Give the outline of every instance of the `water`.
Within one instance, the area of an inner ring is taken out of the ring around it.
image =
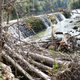
[[[46,28],[50,27],[52,23],[51,22],[48,18],[49,17],[45,14],[46,15],[39,16],[39,17],[42,21]]]
[[[10,34],[16,38],[19,38],[18,32],[19,32],[20,35],[20,40],[28,41],[32,41],[32,39],[37,40],[45,40],[49,37],[51,37],[51,34],[52,30],[51,25],[54,26],[53,31],[54,36],[60,38],[64,37],[65,32],[66,33],[68,33],[72,36],[79,34],[80,32],[77,31],[73,29],[75,26],[80,26],[78,25],[74,25],[74,22],[75,24],[78,20],[79,19],[75,19],[73,18],[80,17],[79,14],[72,14],[71,18],[70,19],[66,19],[64,15],[62,13],[58,12],[59,13],[54,13],[53,15],[53,13],[46,15],[35,16],[41,19],[46,28],[47,29],[41,32],[36,35],[32,36],[34,33],[33,31],[28,28],[25,28],[25,25],[27,24],[21,23],[20,22],[20,26],[19,29],[20,27],[19,31],[18,30],[18,26],[19,25],[15,24],[8,29],[9,33],[10,32],[12,33]],[[52,25],[52,23],[48,18],[48,16],[52,15],[51,16],[55,15],[56,22],[57,23]],[[71,11],[74,12],[78,13],[77,12],[80,12],[80,10],[77,10],[78,11],[76,12],[77,11],[75,10]],[[55,34],[58,32],[62,32],[63,34]],[[13,40],[14,43],[14,40],[12,39],[14,38],[9,38],[12,40]],[[78,31],[80,28],[80,27],[78,27]],[[80,37],[80,36],[76,36],[79,37]]]
[[[64,37],[64,34],[69,33],[72,37],[73,36],[80,34],[80,31],[78,31],[80,28],[78,23],[78,25],[76,24],[77,25],[73,24],[76,23],[80,20],[76,19],[73,19],[80,16],[77,14],[72,15],[70,19],[66,19],[64,15],[61,13],[54,13],[56,14],[51,13],[53,14],[48,14],[49,16],[52,15],[50,16],[55,15],[55,18],[57,22],[58,23],[51,26],[54,26],[53,33],[55,37],[60,38]],[[36,35],[39,36],[39,37],[37,37],[35,38],[38,40],[40,39],[38,38],[41,37],[40,41],[42,39],[43,40],[48,39],[46,38],[51,37],[51,33],[52,29],[53,28],[49,27],[44,31],[42,31],[44,32],[40,35],[40,32],[39,35],[38,34]],[[78,29],[72,29],[76,26],[78,26]],[[55,34],[58,32],[62,32],[63,34]],[[79,45],[80,43],[79,39],[78,41],[77,41]],[[75,37],[80,38],[80,36],[77,36]],[[46,25],[46,22],[45,23]]]

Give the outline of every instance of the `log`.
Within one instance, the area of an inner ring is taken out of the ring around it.
[[[71,78],[71,70],[68,68],[63,71],[58,73],[57,76],[57,80],[74,80],[72,79]],[[75,80],[76,80],[76,79],[75,78]]]
[[[28,61],[39,68],[43,69],[44,71],[48,70],[52,71],[52,68],[45,65],[32,60],[30,60]]]
[[[16,57],[17,57],[22,61],[34,72],[38,75],[45,80],[51,80],[51,78],[47,75],[41,71],[32,66],[28,61],[23,58],[23,56],[18,54],[7,45],[5,43],[5,47],[12,53],[16,55]]]
[[[24,70],[23,69],[19,64],[18,64],[9,56],[3,51],[2,50],[2,54],[3,54],[6,59],[7,57],[7,60],[11,62],[16,68],[28,78],[31,80],[35,80]]]
[[[65,34],[61,41],[60,42],[60,47],[59,45],[58,50],[63,51],[64,50],[66,52],[73,52],[73,49],[74,51],[77,47],[76,44],[77,46],[77,42],[75,37],[73,36],[68,35],[70,34]]]
[[[68,61],[64,61],[58,60],[48,57],[34,53],[29,53],[31,52],[27,53],[26,51],[22,52],[26,55],[30,56],[34,59],[36,59],[40,61],[42,61],[42,60],[46,62],[44,63],[46,63],[53,66],[53,65],[55,62],[60,65],[63,65],[67,67],[70,62]]]
[[[4,74],[6,74],[6,76],[5,77],[9,79],[15,78],[15,76],[14,76],[10,67],[6,65],[1,62],[0,63],[0,69],[2,69]],[[1,75],[1,72],[0,74]],[[0,77],[1,77],[2,76],[0,76]]]

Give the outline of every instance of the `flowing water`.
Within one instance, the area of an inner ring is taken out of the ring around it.
[[[35,36],[34,33],[34,32],[27,27],[26,29],[25,27],[26,23],[25,22],[23,23],[20,22],[19,25],[19,31],[18,29],[18,25],[17,24],[13,24],[15,25],[9,27],[8,31],[10,32],[13,37],[18,38],[20,37],[20,40],[28,41],[32,41],[32,39],[41,40],[46,40],[46,38],[51,37],[52,28],[51,27],[51,26],[55,27],[53,29],[53,33],[55,37],[62,38],[63,37],[65,33],[69,33],[71,36],[78,35],[80,32],[80,25],[79,27],[80,23],[79,24],[75,24],[78,23],[80,20],[80,15],[78,14],[74,14],[77,13],[79,13],[80,11],[80,10],[73,10],[71,14],[71,18],[67,19],[65,17],[62,13],[58,12],[59,13],[54,13],[53,15],[53,13],[45,15],[47,14],[44,15],[37,16],[35,16],[41,19],[46,28],[45,30],[41,32],[36,34]],[[48,20],[48,16],[52,16],[55,15],[55,21],[56,21],[54,25],[53,24],[50,20],[49,18]],[[15,39],[11,38],[10,38],[14,43]],[[75,28],[75,26],[78,28],[74,29],[72,28]],[[80,36],[76,36],[79,38],[80,38]],[[74,11],[75,13],[73,13]]]
[[[80,30],[80,28],[79,25],[76,24],[74,24],[77,23],[80,20],[74,19],[75,17],[79,17],[79,15],[77,14],[72,15],[70,19],[66,19],[65,16],[62,13],[59,13],[59,12],[54,14],[48,14],[50,16],[51,15],[52,16],[52,15],[55,15],[55,19],[56,19],[56,24],[52,25],[52,26],[54,26],[54,30],[53,30],[53,33],[55,37],[61,38],[64,37],[64,35],[65,33],[69,33],[72,36],[80,34],[80,31],[79,30]],[[51,37],[51,31],[52,31],[52,29],[50,25],[47,29],[38,34],[37,35],[33,36],[34,39],[35,39],[35,36],[36,36],[36,39],[38,39],[38,37],[37,36],[41,37],[40,41],[42,39],[42,40],[45,40],[47,37]],[[76,25],[77,29],[73,29]],[[43,23],[46,24],[46,22]],[[56,33],[59,33],[59,34],[56,34]],[[77,36],[79,38],[80,36]],[[62,33],[61,35],[60,33]],[[47,18],[47,17],[46,18]],[[47,19],[48,20],[48,19]],[[52,24],[52,23],[51,23]]]

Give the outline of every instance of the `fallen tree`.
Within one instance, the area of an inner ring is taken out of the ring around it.
[[[23,68],[18,64],[9,56],[3,51],[2,50],[2,54],[3,54],[5,58],[8,58],[6,59],[10,62],[21,72],[28,78],[31,80],[34,80]]]
[[[47,80],[51,80],[51,78],[47,75],[41,71],[32,66],[28,61],[23,58],[23,56],[18,54],[14,51],[8,46],[5,44],[5,47],[12,53],[16,55],[16,57],[18,57],[22,62],[23,60],[23,64],[24,63],[34,72],[42,78],[42,79]]]
[[[75,61],[71,63],[68,65],[68,68],[60,72],[58,72],[57,77],[58,80],[80,80],[80,63],[75,63]],[[78,62],[78,61],[77,60],[77,62]]]
[[[40,63],[32,60],[29,60],[30,63],[38,67],[39,68],[43,69],[44,71],[49,70],[50,70],[51,72],[52,68]]]
[[[27,57],[27,55],[32,57],[33,59],[37,59],[37,60],[41,61],[41,60],[45,62],[43,63],[46,63],[53,66],[53,65],[55,62],[60,65],[63,65],[67,67],[70,62],[68,61],[63,61],[55,59],[41,55],[40,55],[36,53],[30,53],[29,51],[28,55],[27,52],[23,51],[25,52],[22,52],[26,54]]]

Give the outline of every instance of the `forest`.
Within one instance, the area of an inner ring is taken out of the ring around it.
[[[53,8],[54,12],[57,12],[59,10],[56,8],[70,9],[75,9],[80,8],[80,4],[79,6],[80,2],[80,0],[29,0],[28,2],[21,4],[19,4],[17,5],[19,9],[23,10],[23,13],[29,15],[31,15],[33,13],[35,15],[47,13],[50,13]],[[12,11],[12,16],[10,17],[15,18],[16,18],[16,17],[14,13],[15,10]],[[22,14],[20,11],[18,12],[21,14]],[[17,0],[19,1],[21,0]]]

